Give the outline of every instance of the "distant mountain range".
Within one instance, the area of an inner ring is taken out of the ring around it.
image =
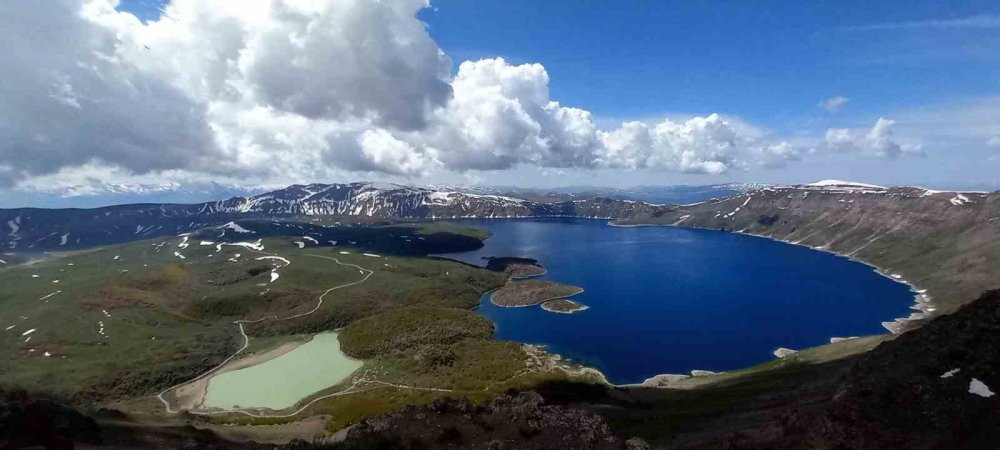
[[[17,259],[13,255],[86,248],[169,235],[176,235],[243,220],[307,221],[318,225],[385,224],[400,221],[463,218],[573,217],[605,219],[632,225],[656,224],[717,229],[757,234],[844,254],[873,263],[935,292],[945,280],[936,274],[964,273],[968,289],[949,289],[955,295],[939,299],[941,307],[955,308],[957,302],[983,290],[1000,272],[989,261],[1000,242],[1000,194],[941,192],[919,188],[893,188],[833,180],[798,186],[717,185],[704,187],[640,188],[628,190],[569,188],[562,192],[544,192],[506,188],[417,187],[380,183],[320,184],[298,185],[260,194],[192,204],[152,203],[121,205],[90,209],[0,208],[0,266]],[[622,198],[638,195],[651,199],[680,198],[671,204]],[[928,258],[947,265],[948,270],[927,271],[935,266]]]
[[[348,223],[387,223],[400,220],[450,218],[488,218],[568,216],[611,219],[630,216],[657,206],[632,200],[617,200],[601,197],[578,197],[549,202],[535,201],[495,194],[475,193],[468,190],[435,189],[380,183],[298,185],[247,197],[240,196],[218,201],[189,204],[153,203],[119,205],[90,209],[57,209],[21,208],[0,210],[0,248],[7,252],[33,252],[82,248],[187,232],[242,219],[305,216],[331,218]]]
[[[147,203],[159,203],[184,204],[208,202],[240,196],[247,197],[272,191],[265,187],[249,187],[214,183],[206,184],[150,184],[128,183],[124,184],[106,183],[94,180],[90,184],[42,190],[28,189],[0,190],[0,208],[34,207],[39,208],[94,208],[126,204]],[[495,194],[533,200],[552,199],[558,197],[566,199],[583,196],[599,196],[622,200],[632,200],[663,204],[695,202],[709,198],[724,196],[763,186],[744,182],[701,186],[686,185],[642,186],[627,188],[616,188],[585,186],[565,187],[548,189],[511,187],[432,185],[422,187],[431,190],[455,191],[473,194]]]
[[[39,208],[95,208],[125,204],[144,203],[197,203],[222,199],[237,196],[252,196],[268,190],[261,187],[247,187],[214,183],[203,185],[198,184],[184,185],[176,183],[162,184],[148,184],[130,183],[120,184],[95,181],[90,184],[43,190],[27,189],[0,190],[0,208],[34,207]]]

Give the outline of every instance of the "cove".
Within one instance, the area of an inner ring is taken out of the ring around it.
[[[341,350],[336,332],[316,334],[310,341],[282,355],[257,365],[215,375],[210,379],[204,402],[205,407],[226,409],[263,407],[278,410],[288,408],[307,396],[343,381],[362,365],[361,361],[349,358]]]
[[[604,221],[583,219],[457,220],[458,224],[489,230],[492,235],[479,250],[442,256],[482,266],[486,256],[518,256],[534,258],[549,271],[540,278],[580,286],[586,291],[571,298],[591,308],[571,315],[549,313],[538,307],[504,308],[493,305],[485,294],[478,311],[496,323],[498,339],[545,345],[550,350],[602,371],[614,384],[636,383],[661,373],[688,373],[694,369],[723,371],[746,367],[774,359],[772,352],[779,347],[798,349],[825,344],[832,338],[886,333],[880,322],[907,316],[915,295],[906,285],[877,274],[870,266],[828,253],[757,237],[707,230],[664,227],[611,227]]]

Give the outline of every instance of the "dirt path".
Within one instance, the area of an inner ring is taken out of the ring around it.
[[[330,260],[342,266],[352,267],[361,271],[364,275],[360,280],[332,287],[322,292],[315,307],[310,311],[282,318],[277,317],[276,315],[263,317],[255,320],[239,320],[232,322],[237,325],[244,342],[241,348],[218,365],[192,379],[167,388],[159,393],[157,397],[164,406],[167,413],[174,414],[180,412],[173,409],[169,401],[165,399],[164,395],[171,391],[189,385],[193,385],[185,388],[184,393],[186,397],[197,396],[199,390],[203,391],[207,389],[208,376],[214,374],[228,364],[249,346],[250,337],[245,333],[244,324],[261,322],[267,320],[283,321],[299,318],[313,314],[320,309],[326,296],[332,291],[360,284],[368,280],[374,272],[354,264],[344,263],[334,257],[311,254],[302,255]],[[315,400],[304,406],[294,413],[289,415],[258,415],[239,410],[230,410],[207,412],[188,410],[192,414],[206,415],[224,413],[241,413],[257,417],[289,417],[299,413],[320,398]],[[183,406],[196,406],[200,401],[194,402],[187,400]],[[338,395],[332,394],[323,398]],[[353,384],[348,390],[354,388]]]

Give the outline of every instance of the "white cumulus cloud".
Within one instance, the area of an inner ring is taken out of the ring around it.
[[[864,155],[877,158],[893,159],[903,154],[914,155],[923,155],[922,145],[911,143],[901,144],[895,139],[892,129],[895,122],[884,118],[879,118],[871,129],[828,129],[825,136],[825,142],[828,147],[836,150],[858,152]]]
[[[848,98],[841,96],[835,96],[826,99],[822,101],[817,104],[818,107],[825,110],[829,112],[834,112],[838,111],[849,102]]]
[[[0,82],[0,184],[32,184],[31,179],[53,180],[73,169],[139,176],[157,172],[174,180],[222,177],[260,182],[325,180],[356,171],[414,178],[438,171],[456,172],[505,170],[522,164],[555,169],[636,169],[714,174],[755,166],[778,167],[800,158],[801,150],[733,117],[716,114],[650,122],[629,121],[611,129],[599,129],[590,111],[564,105],[549,95],[549,75],[542,64],[512,64],[501,58],[462,62],[453,76],[452,63],[415,16],[428,0],[245,0],[237,2],[170,1],[159,20],[143,23],[129,13],[116,11],[116,0],[54,0],[50,2],[14,1],[0,2],[0,16],[16,18],[0,29],[2,72]],[[831,130],[826,137],[830,145],[890,155],[902,151],[887,132],[891,122],[865,134],[850,130]]]

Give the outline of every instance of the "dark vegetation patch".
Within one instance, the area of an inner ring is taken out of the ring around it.
[[[467,338],[480,339],[490,339],[493,334],[494,326],[488,319],[471,311],[449,308],[438,308],[416,307],[390,310],[355,322],[341,331],[339,337],[342,349],[349,356],[361,359],[368,359],[427,345],[450,345]]]
[[[187,268],[177,264],[167,264],[158,268],[130,273],[112,274],[94,290],[83,294],[82,304],[97,306],[104,308],[112,308],[142,304],[153,306],[168,306],[172,303],[171,299],[184,296],[190,293],[189,272]]]
[[[272,265],[268,262],[252,260],[241,260],[237,262],[225,261],[229,264],[223,263],[198,263],[198,267],[195,271],[198,275],[199,281],[203,283],[215,286],[226,286],[238,283],[270,272]]]
[[[317,302],[317,293],[296,290],[284,292],[279,291],[259,293],[244,291],[225,293],[209,296],[189,304],[186,313],[191,316],[202,320],[233,319],[255,320],[264,317],[286,317],[311,310]]]
[[[220,335],[208,333],[191,336],[193,343],[188,346],[180,348],[165,348],[148,352],[142,365],[123,365],[112,362],[107,363],[105,369],[110,373],[85,389],[80,391],[74,400],[79,403],[89,403],[110,400],[125,400],[158,393],[161,389],[189,380],[222,362],[243,343],[236,334]]]
[[[326,247],[331,246],[330,241],[336,241],[338,247],[350,247],[373,253],[403,256],[423,256],[436,253],[450,253],[475,250],[483,246],[482,240],[489,236],[484,231],[443,224],[426,224],[371,227],[361,226],[326,226],[305,222],[282,220],[251,220],[239,220],[237,224],[254,233],[227,232],[220,235],[219,229],[207,229],[193,234],[192,239],[201,239],[217,242],[237,242],[269,237],[286,236],[294,237],[308,236],[318,241],[320,246]]]
[[[543,267],[537,264],[537,260],[531,258],[511,257],[488,257],[486,268],[493,271],[503,272],[510,277],[517,278],[524,278],[542,275],[546,272]]]
[[[300,334],[344,327],[355,321],[389,310],[399,308],[424,307],[453,308],[470,310],[478,305],[482,293],[502,285],[506,279],[502,274],[439,260],[419,259],[400,259],[386,267],[372,266],[378,270],[362,287],[335,291],[327,296],[321,309],[314,314],[291,321],[267,321],[246,326],[249,334],[258,335]]]
[[[490,270],[502,272],[511,264],[519,264],[534,265],[538,263],[537,259],[520,257],[483,257],[487,260],[486,268]]]
[[[756,222],[761,225],[767,226],[771,226],[778,222],[781,216],[777,215],[761,215]]]
[[[453,344],[434,344],[416,347],[380,359],[379,363],[386,378],[394,381],[417,386],[453,389],[465,393],[482,394],[491,389],[499,388],[517,374],[525,369],[526,356],[520,343],[482,339],[464,339]]]
[[[543,308],[548,311],[562,313],[574,313],[587,308],[585,306],[577,302],[565,299],[548,300],[542,304]]]
[[[535,280],[525,280],[509,283],[498,289],[491,296],[491,301],[498,306],[515,307],[532,306],[550,300],[568,297],[584,291],[576,286],[561,284],[549,281]]]

